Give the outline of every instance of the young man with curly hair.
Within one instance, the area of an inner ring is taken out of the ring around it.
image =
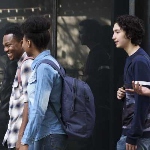
[[[122,48],[126,51],[128,55],[124,69],[124,84],[125,88],[131,88],[132,86],[132,81],[143,81],[150,82],[150,59],[148,55],[140,46],[142,39],[144,35],[144,29],[142,20],[134,16],[128,15],[122,15],[124,16],[119,16],[116,21],[113,28],[113,35],[112,39],[113,39],[115,43],[117,48]],[[122,135],[120,139],[117,143],[117,150],[142,150],[140,149],[149,150],[150,148],[150,97],[146,96],[139,95],[136,93],[128,92],[123,89],[123,87],[122,87],[118,89],[117,94],[117,98],[119,99],[123,99],[124,104],[123,109]]]

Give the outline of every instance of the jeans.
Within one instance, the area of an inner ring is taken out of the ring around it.
[[[43,138],[38,141],[35,141],[31,146],[30,144],[28,150],[66,150],[67,144],[67,135],[59,134],[52,134],[50,135],[49,135]]]
[[[150,150],[150,138],[140,138],[139,140],[138,138],[137,145],[137,150]],[[122,135],[120,139],[117,143],[117,150],[126,150],[126,138],[127,136]]]

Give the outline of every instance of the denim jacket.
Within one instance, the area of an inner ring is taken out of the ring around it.
[[[50,55],[50,51],[49,50],[45,50],[36,57],[33,62],[31,67],[33,71],[28,81],[28,85],[27,89],[29,100],[28,104],[29,106],[29,116],[28,123],[24,132],[24,134],[21,142],[29,145],[33,142],[39,140],[48,135],[53,134],[65,134],[58,120],[50,106],[49,101],[49,96],[51,101],[59,114],[60,110],[60,106],[61,108],[60,101],[62,86],[62,80],[60,76],[57,71],[53,69],[50,65],[44,63],[40,64],[37,68],[37,65],[44,59],[48,59],[53,61],[59,66],[56,60]]]

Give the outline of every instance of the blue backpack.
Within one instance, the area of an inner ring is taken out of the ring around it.
[[[56,70],[58,71],[58,72],[61,76],[63,80],[62,94],[61,97],[61,120],[60,118],[54,107],[52,103],[50,101],[50,104],[54,112],[62,126],[65,132],[69,137],[78,138],[87,138],[91,136],[92,134],[95,122],[95,111],[94,98],[91,90],[89,86],[84,82],[75,78],[66,75],[64,69],[60,65],[60,69],[53,61],[46,59],[42,61],[41,61],[39,65],[38,66],[42,63],[44,63],[48,64]]]

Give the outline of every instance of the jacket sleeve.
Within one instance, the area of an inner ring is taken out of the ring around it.
[[[42,124],[42,122],[44,119],[45,114],[48,106],[49,98],[53,85],[53,83],[55,79],[56,74],[52,69],[49,65],[45,64],[40,64],[35,73],[36,75],[37,76],[33,79],[35,83],[35,89],[31,89],[35,92],[35,94],[34,98],[31,98],[30,105],[30,113],[28,123],[25,130],[23,137],[21,141],[23,144],[27,144],[29,145],[34,141],[37,134]],[[30,97],[29,95],[29,99],[30,101]],[[32,77],[31,75],[31,77],[30,80]],[[30,82],[29,85],[30,87]],[[47,66],[49,67],[46,67]]]

